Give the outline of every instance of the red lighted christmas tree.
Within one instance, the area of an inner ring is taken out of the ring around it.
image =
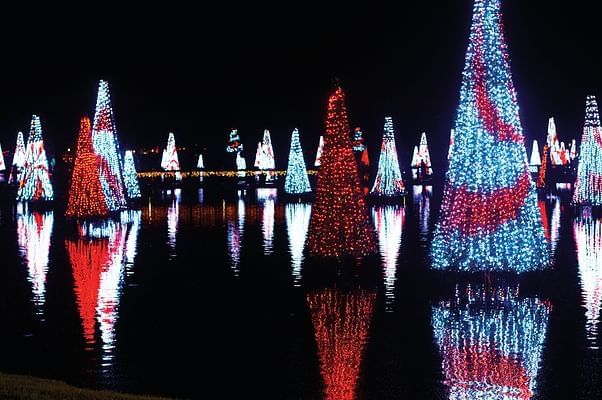
[[[310,223],[308,246],[311,254],[328,257],[333,256],[337,257],[347,254],[355,256],[359,256],[375,252],[375,235],[369,219],[363,194],[360,184],[357,165],[353,153],[350,138],[350,130],[345,103],[345,96],[341,87],[337,87],[329,99],[324,146],[321,162],[321,168],[318,175],[315,203],[313,207]]]
[[[92,140],[90,119],[87,117],[82,117],[80,121],[80,127],[72,177],[66,213],[66,217],[90,217],[105,216],[109,214],[109,210],[107,206],[100,178],[100,157],[95,153]]]

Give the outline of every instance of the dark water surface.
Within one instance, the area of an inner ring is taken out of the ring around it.
[[[555,262],[549,271],[513,276],[462,275],[429,270],[427,256],[430,237],[440,200],[440,189],[416,187],[404,206],[374,206],[370,210],[377,233],[379,254],[362,259],[326,260],[308,257],[305,245],[311,209],[310,203],[286,203],[276,189],[249,189],[240,193],[234,188],[224,196],[208,188],[156,193],[138,210],[122,214],[121,220],[78,226],[66,222],[59,212],[32,212],[6,201],[0,210],[0,236],[2,244],[0,267],[0,371],[61,379],[75,385],[186,398],[340,399],[590,399],[602,396],[601,357],[599,329],[602,294],[602,220],[573,212],[561,192],[539,202]]]

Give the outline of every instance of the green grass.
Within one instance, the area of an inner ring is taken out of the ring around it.
[[[13,375],[0,373],[0,399],[31,400],[57,400],[55,399],[67,400],[160,400],[164,398],[124,394],[114,392],[83,389],[72,386],[60,381],[51,380],[19,375]]]

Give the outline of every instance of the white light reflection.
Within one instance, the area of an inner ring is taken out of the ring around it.
[[[449,390],[449,399],[458,400],[488,399],[515,400],[526,400],[533,397],[546,334],[549,314],[551,308],[548,302],[533,298],[519,298],[518,288],[502,287],[486,288],[482,286],[470,287],[456,288],[455,298],[450,301],[443,301],[432,308],[432,323],[435,339],[441,354],[445,383]]]
[[[432,185],[413,185],[413,197],[414,205],[417,209],[419,220],[419,236],[421,244],[424,247],[428,246],[428,241],[430,221],[430,200],[432,196]]]
[[[262,206],[262,223],[263,241],[264,255],[270,255],[273,250],[274,222],[275,222],[275,201],[277,197],[277,189],[273,188],[257,188],[257,197],[258,201]]]
[[[32,300],[35,310],[36,315],[42,317],[45,300],[46,280],[48,269],[50,242],[52,234],[53,224],[54,219],[52,211],[45,212],[27,211],[27,207],[18,207],[17,218],[17,237],[19,252],[27,267],[28,275],[28,280],[32,287]]]
[[[587,208],[582,211],[583,214],[576,218],[573,224],[577,255],[578,265],[578,272],[580,279],[582,295],[582,304],[585,309],[586,321],[586,333],[591,349],[598,349],[598,326],[600,315],[602,296],[602,221],[591,216],[591,211]]]
[[[241,248],[244,235],[245,215],[245,204],[240,190],[236,208],[236,216],[233,212],[229,212],[228,208],[226,211],[227,235],[227,244],[228,252],[231,262],[231,267],[236,278],[239,275],[240,269]]]
[[[107,265],[102,269],[98,297],[98,304],[96,310],[101,333],[102,345],[102,367],[105,368],[111,366],[114,358],[115,338],[115,326],[118,316],[118,309],[123,283],[124,259],[124,253],[126,233],[126,227],[120,225],[109,240],[109,256]]]
[[[170,258],[176,257],[176,243],[178,226],[179,214],[179,205],[181,201],[181,189],[178,188],[173,191],[171,202],[167,212],[167,232],[168,238],[167,242],[170,248],[170,253],[169,251]],[[167,190],[169,195],[171,191]]]
[[[551,195],[546,198],[549,200],[539,200],[538,205],[540,209],[545,236],[550,246],[551,257],[554,257],[559,240],[560,230],[560,218],[561,214],[560,203],[560,198],[557,196]],[[552,206],[552,212],[551,219],[548,215],[548,205]]]
[[[383,206],[374,207],[372,211],[374,224],[379,238],[379,249],[384,271],[385,299],[385,310],[388,312],[392,311],[392,306],[394,302],[394,293],[396,278],[396,274],[398,259],[402,236],[403,226],[405,222],[405,209],[400,206],[387,205]]]
[[[307,237],[309,224],[311,213],[311,204],[307,203],[290,203],[285,205],[285,216],[289,241],[289,247],[291,258],[293,281],[294,287],[299,287],[302,277],[301,268],[304,257],[303,253]]]
[[[128,222],[130,225],[128,232],[126,243],[126,272],[127,276],[131,276],[133,273],[133,268],[135,259],[137,252],[137,248],[138,234],[140,229],[141,223],[141,218],[142,212],[139,210],[133,210],[125,212],[128,216]],[[122,212],[122,222],[124,221]]]

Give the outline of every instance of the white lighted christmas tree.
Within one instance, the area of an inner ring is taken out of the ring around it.
[[[323,136],[320,136],[318,149],[317,152],[316,159],[314,164],[317,168],[318,167],[321,165],[321,159],[323,151],[324,143],[324,141]]]
[[[9,177],[9,183],[18,182],[20,177],[21,171],[23,170],[25,163],[25,145],[23,135],[23,133],[19,131],[17,135],[16,145],[10,174]]]
[[[261,142],[258,142],[256,154],[255,158],[254,167],[261,169],[261,168],[263,164],[263,155],[262,146]]]
[[[166,148],[164,154],[165,156],[163,169],[166,171],[171,171],[176,173],[176,179],[181,181],[180,167],[174,133],[170,132],[168,136],[168,140]]]
[[[415,147],[412,163],[413,174],[414,178],[424,178],[432,175],[432,169],[429,149],[428,146],[426,134],[424,131],[421,135],[420,142],[417,151]]]
[[[377,174],[372,188],[371,193],[383,196],[393,196],[405,194],[405,189],[400,170],[395,142],[393,124],[391,117],[385,117],[385,123]]]
[[[94,150],[100,158],[100,174],[101,184],[109,210],[114,211],[127,208],[126,191],[123,181],[122,165],[117,134],[110,96],[108,82],[100,79],[95,114],[92,129],[92,137]]]
[[[4,163],[4,158],[1,145],[0,146],[0,172],[1,172],[6,170],[5,161]]]
[[[529,162],[531,172],[535,173],[539,172],[538,171],[539,166],[541,166],[541,159],[537,140],[534,140],[533,143],[531,155],[530,160],[530,164]]]
[[[128,199],[137,199],[141,197],[140,189],[132,151],[129,150],[125,152],[124,163],[124,180],[127,191]]]
[[[17,201],[48,201],[53,200],[54,195],[52,186],[50,180],[49,168],[43,140],[40,119],[37,115],[33,115],[26,148],[25,164],[19,179],[19,187],[17,193]]]
[[[573,198],[573,202],[577,204],[602,206],[602,132],[597,102],[595,96],[587,96],[586,103],[586,113],[583,131],[577,176]]]
[[[205,168],[204,164],[203,155],[201,154],[200,153],[198,159],[197,164],[197,168],[199,169],[203,169]]]
[[[308,177],[305,163],[300,142],[298,129],[295,128],[292,133],[288,165],[285,181],[284,189],[286,193],[293,194],[301,194],[311,192],[311,189]]]

